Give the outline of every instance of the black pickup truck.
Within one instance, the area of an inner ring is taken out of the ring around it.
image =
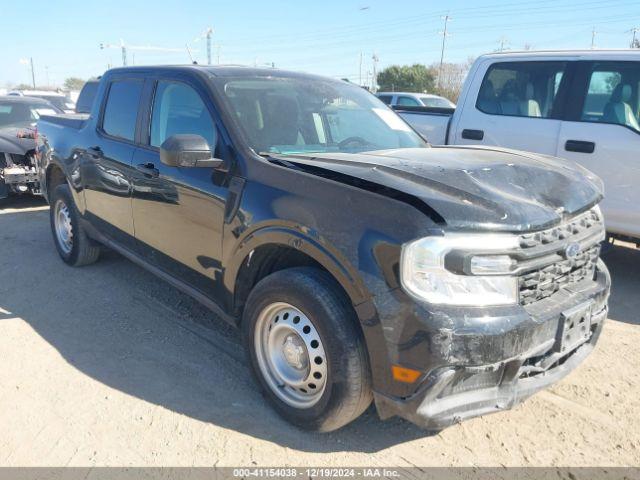
[[[103,245],[115,250],[192,296],[242,330],[251,366],[267,397],[280,414],[298,426],[321,431],[335,430],[356,418],[374,401],[381,419],[399,415],[429,429],[440,429],[463,419],[508,408],[566,375],[594,348],[606,317],[611,277],[598,255],[605,228],[597,203],[602,199],[602,183],[587,170],[557,158],[495,148],[430,147],[398,116],[367,91],[342,81],[278,70],[237,67],[176,66],[111,69],[101,78],[90,115],[45,117],[38,122],[41,185],[51,206],[51,226],[56,249],[65,262],[76,267],[97,261]]]

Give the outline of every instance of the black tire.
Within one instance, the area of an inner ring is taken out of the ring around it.
[[[357,418],[368,408],[372,400],[370,369],[364,339],[355,313],[347,296],[334,279],[326,272],[310,267],[297,267],[276,272],[261,280],[251,291],[243,313],[242,330],[247,352],[253,373],[266,396],[280,415],[290,422],[304,429],[325,432],[336,430]],[[327,377],[323,392],[315,405],[305,408],[297,408],[287,403],[275,394],[261,370],[258,362],[254,340],[256,332],[256,323],[261,313],[267,306],[283,302],[295,307],[311,321],[320,337],[327,360]]]
[[[61,184],[56,187],[52,193],[50,200],[50,222],[54,244],[62,260],[69,265],[78,267],[94,263],[98,260],[100,252],[100,245],[88,237],[79,221],[79,217],[71,193],[69,186],[66,184]],[[57,205],[66,206],[70,222],[72,235],[71,246],[66,248],[63,245],[56,231],[56,219]]]

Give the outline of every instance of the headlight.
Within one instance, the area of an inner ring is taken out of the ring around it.
[[[600,204],[596,204],[592,209],[596,214],[598,218],[598,219],[602,220],[603,218],[602,212],[601,209]]]
[[[424,238],[404,245],[402,250],[401,269],[401,281],[405,290],[412,295],[429,303],[468,306],[481,306],[514,304],[518,302],[518,294],[517,277],[506,275],[514,265],[513,259],[502,252],[514,250],[519,246],[517,236],[494,234],[451,234],[446,236]],[[473,275],[458,274],[445,269],[445,256],[452,250],[464,251],[471,255],[470,266]]]

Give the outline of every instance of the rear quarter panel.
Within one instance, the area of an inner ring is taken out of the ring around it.
[[[80,118],[75,113],[67,116],[51,117],[43,116],[37,123],[38,135],[38,149],[39,153],[38,168],[40,180],[45,198],[49,201],[51,194],[49,180],[52,169],[57,168],[61,169],[71,189],[77,207],[82,213],[84,209],[84,200],[81,190],[79,171],[79,157],[76,152],[82,143],[83,130],[86,125],[88,117]]]

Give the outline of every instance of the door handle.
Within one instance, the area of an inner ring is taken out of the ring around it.
[[[567,140],[565,144],[565,150],[574,152],[590,154],[594,152],[595,148],[595,142],[586,141],[572,140]]]
[[[152,163],[148,162],[146,163],[138,164],[135,168],[137,169],[136,170],[144,174],[145,175],[152,177],[158,177],[159,175],[159,170],[154,167],[156,166]]]
[[[463,139],[476,140],[483,140],[484,136],[484,130],[466,129],[462,130],[462,131],[461,135]]]

